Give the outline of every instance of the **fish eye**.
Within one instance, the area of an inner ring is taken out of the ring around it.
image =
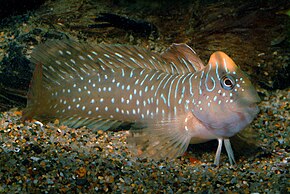
[[[221,80],[221,85],[224,89],[229,90],[233,89],[234,85],[235,87],[235,82],[233,78],[229,75],[226,75],[222,77]]]

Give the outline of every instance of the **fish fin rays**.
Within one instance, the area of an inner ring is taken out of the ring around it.
[[[44,85],[46,83],[49,85],[53,84],[60,85],[64,82],[70,82],[77,79],[82,79],[87,76],[92,76],[96,74],[96,72],[103,71],[113,71],[122,68],[142,68],[153,69],[170,73],[171,69],[161,57],[158,53],[154,53],[149,50],[134,46],[118,45],[110,45],[102,44],[93,46],[68,40],[64,41],[48,41],[43,44],[38,45],[34,50],[31,56],[31,61],[36,64],[43,64]]]
[[[188,73],[193,73],[199,71],[204,68],[203,62],[202,61],[197,55],[193,49],[186,44],[182,43],[183,44],[173,44],[161,55],[170,65],[173,73],[183,74]]]
[[[64,82],[70,82],[76,79],[83,79],[83,77],[90,75],[101,68],[94,60],[93,54],[92,52],[93,48],[91,46],[67,40],[65,41],[57,41],[47,41],[46,43],[38,45],[35,49],[31,56],[31,61],[37,64],[43,64],[43,84],[51,86],[53,84],[60,85]]]
[[[203,63],[191,48],[185,44],[174,44],[161,55],[158,54],[146,49],[135,46],[119,45],[110,45],[102,44],[93,46],[68,40],[62,41],[48,41],[43,44],[38,45],[33,52],[30,60],[36,64],[42,64],[43,68],[43,85],[50,86],[53,84],[60,85],[64,82],[69,82],[74,81],[77,79],[83,79],[87,76],[94,76],[96,72],[108,70],[113,71],[122,68],[139,68],[152,69],[172,74],[192,73],[198,71],[204,67]]]
[[[182,155],[186,150],[190,142],[191,136],[187,132],[182,124],[177,121],[173,122],[175,123],[170,122],[166,123],[162,123],[150,124],[146,128],[134,130],[130,130],[130,134],[127,138],[127,141],[131,150],[133,154],[139,157],[147,157],[155,159],[166,159],[164,158],[173,159]]]
[[[146,49],[135,46],[121,45],[108,45],[102,44],[104,45],[99,45],[95,47],[94,47],[96,52],[100,54],[100,58],[99,58],[102,62],[110,65],[114,67],[123,68],[135,68],[152,69],[162,71],[169,73],[171,72],[170,68],[158,53],[151,52],[151,51]]]
[[[43,97],[47,91],[43,89],[42,81],[43,79],[42,71],[43,73],[42,65],[40,64],[36,64],[35,69],[33,73],[33,77],[30,84],[30,89],[27,94],[27,107],[24,109],[22,119],[24,120],[28,119],[32,119],[32,116],[36,114],[41,114],[41,106],[46,103],[46,99],[44,98]]]
[[[130,123],[122,121],[109,119],[99,118],[81,118],[77,116],[73,117],[70,117],[62,119],[62,124],[66,125],[72,128],[79,128],[85,126],[93,130],[101,130],[105,131],[109,129],[111,130],[115,130],[119,128],[121,126],[130,125]]]

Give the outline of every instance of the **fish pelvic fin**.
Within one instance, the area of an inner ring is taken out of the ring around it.
[[[127,141],[129,145],[129,148],[134,155],[141,158],[146,157],[158,160],[163,159],[168,159],[170,160],[182,155],[186,150],[190,142],[191,137],[186,130],[183,125],[176,121],[174,123],[168,122],[163,123],[161,122],[147,126],[146,128],[135,130],[134,129],[130,130],[129,136],[127,137]]]

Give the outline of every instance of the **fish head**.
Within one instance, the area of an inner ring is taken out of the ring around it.
[[[260,100],[260,99],[253,85],[246,75],[234,62],[229,56],[219,50],[211,55],[208,65],[204,68],[204,72],[202,72],[199,89],[199,98],[193,111],[197,118],[214,134],[219,137],[231,137],[249,125],[259,112],[257,104]]]

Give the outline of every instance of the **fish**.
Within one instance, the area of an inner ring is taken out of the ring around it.
[[[130,126],[127,142],[133,155],[155,159],[174,159],[184,154],[189,144],[196,144],[216,139],[218,144],[214,162],[218,166],[223,143],[227,152],[230,164],[236,163],[229,138],[240,132],[250,124],[259,112],[258,104],[260,99],[253,85],[247,76],[234,62],[228,55],[221,51],[216,51],[211,55],[207,65],[203,63],[194,50],[186,44],[173,44],[161,54],[137,46],[100,44],[92,46],[86,43],[79,43],[72,41],[48,41],[35,47],[31,57],[31,61],[36,64],[28,94],[27,106],[23,112],[23,119],[25,120],[33,118],[46,121],[58,118],[64,125],[75,128],[84,126],[93,130],[118,130],[126,126]]]

